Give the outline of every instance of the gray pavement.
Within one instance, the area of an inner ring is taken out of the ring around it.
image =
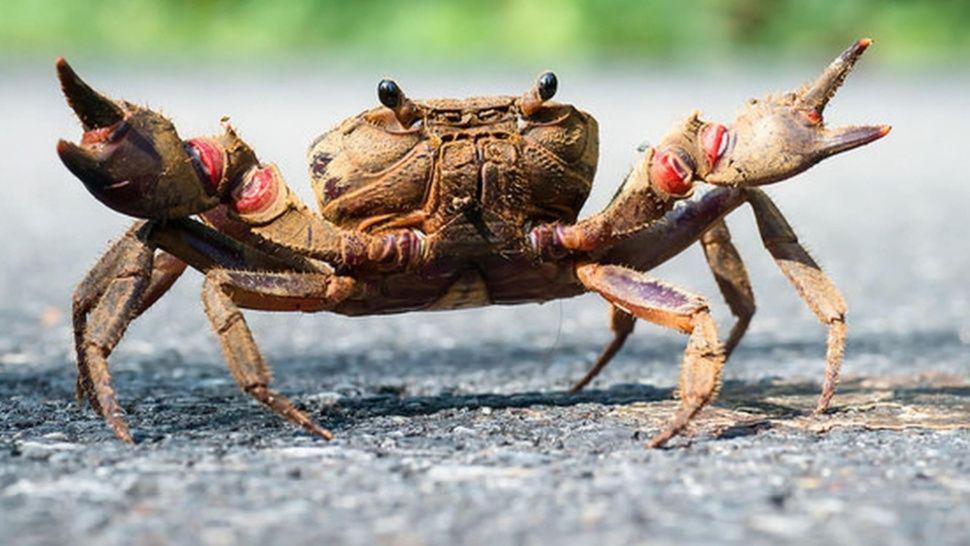
[[[58,96],[51,68],[0,66],[1,187],[0,214],[0,544],[267,544],[677,544],[966,544],[970,542],[970,294],[966,280],[970,262],[962,224],[970,199],[963,134],[970,110],[966,75],[897,76],[862,64],[827,114],[833,122],[890,122],[895,131],[883,142],[835,159],[770,191],[799,233],[845,293],[851,309],[844,383],[832,414],[817,420],[808,416],[822,374],[825,335],[761,247],[749,211],[739,211],[728,220],[754,281],[759,310],[748,336],[728,364],[722,400],[699,419],[693,437],[656,452],[643,449],[645,439],[674,408],[670,398],[684,337],[642,324],[612,366],[581,396],[565,393],[608,338],[604,303],[593,297],[529,306],[370,318],[249,314],[257,339],[276,372],[276,385],[338,434],[331,444],[309,438],[260,409],[236,391],[197,302],[201,278],[189,274],[129,332],[111,360],[116,388],[139,442],[134,448],[117,443],[100,420],[74,403],[68,294],[126,220],[97,204],[59,164],[52,149],[58,137],[77,138],[78,127]],[[411,96],[519,92],[538,70],[432,73],[406,68],[338,69],[301,64],[233,72],[215,66],[194,72],[111,67],[78,61],[80,72],[111,93],[164,108],[186,135],[215,131],[225,113],[266,160],[277,161],[295,188],[304,187],[303,151],[315,133],[375,102],[377,78],[392,73]],[[605,204],[643,141],[658,137],[684,113],[700,106],[714,119],[727,119],[747,96],[797,85],[815,68],[716,73],[700,83],[702,69],[670,71],[624,68],[593,70],[559,67],[560,98],[583,106],[600,119],[603,153],[589,212]],[[711,298],[724,331],[730,318],[696,248],[653,273]]]

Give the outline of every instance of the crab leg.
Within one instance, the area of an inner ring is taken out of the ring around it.
[[[729,357],[745,333],[755,312],[755,299],[745,265],[733,243],[726,223],[721,219],[705,232],[700,241],[707,262],[714,276],[721,293],[736,320],[725,343],[725,358]]]
[[[627,338],[634,330],[636,318],[632,315],[616,305],[610,305],[609,310],[610,327],[614,337],[603,350],[597,359],[584,376],[571,387],[570,392],[577,393],[590,383],[606,366],[623,346]]]
[[[818,413],[825,411],[835,391],[844,354],[846,304],[838,289],[803,247],[783,215],[764,192],[755,188],[744,189],[720,187],[694,198],[685,206],[672,212],[649,228],[615,245],[599,260],[603,263],[617,263],[639,270],[649,270],[678,254],[702,237],[726,215],[747,202],[754,212],[763,243],[805,303],[829,330],[827,344],[825,377],[816,409]],[[725,275],[719,279],[719,285],[738,321],[732,330],[735,345],[743,334],[741,325],[751,321],[747,313],[754,313],[753,294],[749,297],[743,294],[751,288],[742,275]],[[732,291],[739,292],[733,301],[720,280],[728,281]],[[730,261],[724,261],[721,267],[724,271],[738,270],[738,264],[730,265]]]
[[[290,400],[269,388],[271,373],[258,348],[237,302],[244,302],[251,308],[279,310],[288,308],[306,310],[311,307],[315,310],[333,307],[352,293],[354,283],[350,278],[324,274],[262,273],[214,269],[207,273],[202,294],[202,300],[212,327],[219,337],[223,351],[231,373],[243,391],[284,418],[314,434],[329,440],[333,437],[332,433],[316,424],[306,413],[296,407]]]
[[[79,399],[86,398],[94,409],[107,421],[120,439],[129,443],[133,441],[112,387],[107,358],[118,342],[129,324],[146,306],[142,305],[143,294],[151,282],[154,250],[139,240],[138,235],[144,230],[145,222],[138,222],[107,252],[75,290],[73,298],[73,317],[78,367],[77,394]]]
[[[165,251],[159,250],[154,258],[151,280],[145,290],[134,318],[138,317],[148,309],[169,290],[184,272],[187,266],[186,262]]]
[[[725,359],[729,358],[746,331],[755,312],[755,301],[745,266],[731,240],[727,226],[723,219],[718,221],[704,233],[700,240],[706,259],[721,292],[736,321],[724,346]],[[610,306],[610,325],[615,337],[604,349],[602,353],[583,378],[575,383],[570,392],[578,392],[596,377],[622,347],[625,341],[634,328],[635,318],[615,306]]]
[[[221,267],[280,269],[282,262],[221,235],[209,228],[191,220],[176,220],[161,224],[141,221],[135,223],[102,257],[76,288],[73,298],[73,318],[78,367],[77,395],[79,400],[86,399],[95,411],[104,417],[120,439],[130,443],[132,438],[113,390],[107,360],[129,324],[148,308],[170,288],[187,267],[187,262],[164,250],[156,251],[156,247],[166,248],[184,257],[203,271]],[[202,254],[201,249],[209,250],[209,254]]]
[[[847,312],[846,302],[838,289],[799,242],[793,230],[776,206],[762,191],[749,192],[749,201],[754,212],[763,243],[802,299],[817,317],[821,323],[828,326],[827,352],[825,374],[821,394],[818,400],[815,412],[822,413],[826,410],[835,392],[843,359],[846,334],[845,316]]]
[[[589,289],[598,293],[613,304],[623,308],[636,317],[663,326],[681,331],[690,335],[683,359],[678,390],[681,405],[674,417],[649,443],[649,447],[658,447],[683,430],[692,417],[703,407],[715,398],[720,385],[720,376],[724,361],[723,349],[717,335],[716,325],[709,313],[709,307],[705,299],[649,277],[642,273],[616,265],[580,264],[576,270],[578,278]]]
[[[78,372],[76,388],[76,396],[79,401],[87,399],[100,414],[100,408],[96,398],[91,398],[92,386],[87,363],[83,356],[84,335],[87,329],[87,321],[89,313],[98,303],[120,266],[121,257],[131,252],[131,246],[138,244],[133,234],[140,229],[144,222],[136,222],[122,238],[112,244],[76,287],[72,295],[72,316]]]

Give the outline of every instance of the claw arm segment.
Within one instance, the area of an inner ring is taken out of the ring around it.
[[[706,300],[632,270],[618,266],[589,263],[577,265],[577,277],[589,289],[598,293],[613,304],[622,308],[638,318],[690,334],[682,362],[678,391],[681,404],[674,418],[649,442],[649,447],[659,447],[683,430],[694,415],[715,398],[720,386],[720,378],[724,360],[724,353]]]
[[[838,58],[813,82],[796,92],[749,101],[729,127],[702,121],[695,111],[664,138],[655,150],[650,150],[633,171],[607,209],[572,226],[540,225],[530,232],[530,242],[539,257],[603,250],[617,243],[626,235],[643,230],[669,210],[675,200],[689,197],[696,179],[716,185],[734,187],[751,187],[778,182],[798,174],[828,157],[872,142],[888,134],[890,126],[882,125],[829,128],[823,122],[823,110],[862,53],[872,42],[864,39],[855,43]]]
[[[539,225],[531,230],[529,237],[530,245],[538,255],[555,257],[567,252],[584,252],[591,253],[604,250],[623,239],[627,235],[641,230],[661,217],[672,208],[678,198],[687,197],[668,194],[651,183],[651,163],[655,156],[654,150],[650,149],[627,176],[619,190],[610,203],[603,211],[570,225],[556,223]]]
[[[268,252],[275,248],[283,249],[292,254],[306,255],[326,262],[339,269],[404,269],[420,261],[424,241],[411,229],[399,229],[376,235],[340,228],[311,211],[286,184],[274,164],[255,168],[246,174],[233,195],[237,196],[232,208],[232,217],[245,225],[245,229],[266,245]],[[258,190],[273,194],[260,209],[248,209],[239,205],[251,200]],[[248,190],[253,186],[258,186],[256,190]]]
[[[187,219],[179,219],[165,222],[149,222],[142,237],[145,243],[174,255],[195,269],[204,272],[217,268],[238,269],[252,269],[268,271],[317,271],[317,266],[299,257],[278,254],[272,255],[247,245],[195,220]]]
[[[693,194],[694,182],[703,180],[726,150],[727,136],[723,125],[701,121],[699,112],[695,111],[672,129],[662,140],[658,148],[649,148],[628,175],[617,193],[606,209],[573,225],[548,224],[535,227],[529,237],[533,248],[541,255],[556,255],[556,251],[589,252],[604,251],[631,235],[647,228],[662,218],[680,200],[688,198]]]

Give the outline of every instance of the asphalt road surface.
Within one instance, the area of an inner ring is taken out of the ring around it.
[[[685,337],[642,324],[613,364],[581,395],[566,393],[609,337],[604,303],[592,296],[552,304],[375,318],[249,314],[257,339],[275,370],[276,386],[338,435],[330,444],[310,437],[272,417],[236,390],[198,304],[200,275],[188,273],[162,301],[135,324],[111,359],[115,385],[139,443],[122,446],[99,419],[73,401],[74,370],[69,319],[69,292],[111,238],[123,232],[128,221],[95,202],[58,162],[53,151],[57,137],[77,138],[79,128],[57,94],[52,68],[35,64],[3,67],[0,89],[2,199],[0,203],[0,539],[1,544],[598,544],[967,544],[970,540],[970,299],[965,223],[970,194],[966,173],[967,76],[935,74],[899,77],[864,63],[827,112],[832,122],[888,122],[895,126],[887,140],[832,160],[770,191],[849,301],[850,336],[842,385],[829,416],[810,417],[823,367],[825,335],[760,245],[750,212],[740,209],[729,221],[753,279],[759,308],[749,334],[727,365],[721,400],[698,419],[692,437],[651,452],[642,445],[675,407],[670,398]],[[80,61],[77,68],[100,87],[126,98],[165,108],[185,135],[217,131],[219,117],[226,114],[266,160],[278,162],[294,187],[302,187],[304,148],[316,133],[374,103],[377,78],[392,73],[411,96],[519,93],[537,70],[433,74],[405,67],[337,68],[301,64],[233,72],[214,65],[194,71],[103,66]],[[605,204],[643,141],[656,138],[693,107],[723,121],[749,96],[800,84],[815,67],[740,71],[619,69],[596,71],[560,68],[560,99],[580,104],[600,119],[603,153],[589,212]],[[730,319],[696,247],[652,274],[710,297],[724,332]]]

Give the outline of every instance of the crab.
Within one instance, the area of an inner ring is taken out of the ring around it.
[[[123,442],[134,441],[112,386],[107,359],[131,322],[165,294],[188,266],[204,274],[202,302],[234,379],[245,393],[291,422],[324,439],[333,435],[270,385],[270,371],[253,338],[241,310],[328,312],[352,316],[541,302],[595,292],[608,301],[614,339],[575,390],[588,383],[622,345],[638,318],[688,335],[678,385],[679,407],[647,445],[657,448],[679,433],[717,394],[724,362],[744,334],[755,308],[751,285],[722,218],[745,203],[753,209],[764,244],[791,283],[829,332],[825,374],[816,412],[826,410],[836,388],[846,335],[844,298],[799,242],[785,218],[759,186],[784,180],[831,156],[877,140],[890,132],[887,125],[828,127],[823,121],[823,110],[871,40],[854,42],[814,80],[795,91],[748,102],[729,126],[704,120],[695,111],[641,155],[604,211],[576,219],[591,189],[598,157],[598,126],[592,115],[554,100],[557,76],[545,72],[523,95],[412,101],[392,79],[378,83],[379,106],[349,118],[313,142],[308,151],[309,169],[320,212],[314,212],[289,189],[276,165],[262,162],[224,118],[221,134],[182,140],[171,122],[153,110],[97,93],[61,58],[55,63],[61,86],[84,131],[79,145],[61,139],[56,148],[62,161],[96,199],[116,211],[138,219],[81,281],[73,296],[73,321],[77,355],[77,396],[101,415]],[[698,241],[737,322],[722,345],[706,298],[649,276],[645,273]]]

